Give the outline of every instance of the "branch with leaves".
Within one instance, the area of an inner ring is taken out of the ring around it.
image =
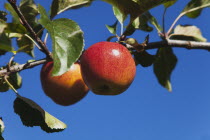
[[[126,47],[129,49],[134,49],[138,51],[154,49],[156,49],[164,47],[173,47],[189,49],[197,49],[210,50],[210,42],[201,42],[191,41],[173,40],[164,40],[166,41],[153,42],[146,44],[139,44],[136,46],[134,46],[127,44],[130,45]],[[46,59],[42,59],[40,60],[35,60],[32,62],[28,62],[24,64],[20,64],[11,66],[8,68],[7,68],[0,70],[0,76],[10,75],[8,74],[12,73],[19,72],[26,69],[29,69],[44,63],[48,61]]]
[[[53,0],[51,5],[50,16],[42,5],[37,4],[32,0],[21,0],[18,7],[16,0],[6,0],[10,3],[5,3],[5,9],[10,12],[13,19],[12,23],[7,23],[6,13],[0,10],[0,55],[4,55],[9,52],[14,54],[10,60],[7,66],[0,68],[0,91],[5,92],[12,88],[15,92],[17,97],[14,102],[15,113],[19,114],[24,125],[29,126],[40,126],[45,132],[57,132],[65,129],[66,125],[52,116],[31,100],[19,95],[17,89],[21,87],[21,78],[18,72],[35,67],[53,59],[54,63],[53,75],[60,75],[66,72],[80,57],[84,49],[84,41],[83,32],[78,24],[73,20],[64,18],[54,19],[55,16],[63,12],[71,9],[80,8],[84,6],[89,6],[94,0],[69,1]],[[153,65],[154,72],[160,84],[171,92],[172,88],[170,81],[171,74],[175,67],[178,60],[173,52],[173,48],[177,48],[210,50],[210,42],[206,42],[206,40],[198,27],[190,25],[179,25],[175,26],[182,16],[187,16],[193,18],[198,17],[203,8],[210,6],[210,1],[196,0],[191,0],[177,17],[165,34],[165,16],[168,8],[177,2],[177,0],[107,0],[102,0],[112,5],[114,14],[117,20],[113,25],[105,25],[112,35],[109,39],[109,41],[114,38],[116,39],[131,51],[137,66],[139,64],[145,67]],[[29,61],[24,64],[18,64],[12,61],[18,52],[23,52],[33,56],[34,44],[42,52],[46,54],[46,58],[39,60]],[[149,42],[149,37],[143,43],[139,43],[135,40],[128,41],[135,31],[139,30],[142,31],[151,32],[155,27],[162,40],[157,42]],[[162,19],[163,25],[161,26],[148,10],[162,4],[166,7],[165,8]],[[48,34],[51,36],[52,42],[52,55],[46,45]],[[12,38],[16,38],[18,49],[16,52],[12,44]],[[152,49],[157,49],[156,54],[152,55],[146,51]],[[127,18],[130,14],[130,21],[127,26],[125,21]],[[44,38],[44,41],[42,41],[43,30],[47,32]],[[121,31],[118,36],[117,31]],[[0,118],[0,125],[2,121]],[[3,129],[1,124],[1,130]],[[29,112],[28,114],[24,112]]]
[[[51,54],[44,42],[43,42],[35,32],[28,22],[25,18],[24,16],[20,10],[17,6],[16,4],[16,0],[8,0],[8,1],[14,9],[15,11],[18,15],[23,26],[29,31],[32,36],[32,38],[40,45],[40,49],[39,47],[40,51],[41,51],[45,53],[47,57],[52,58]]]

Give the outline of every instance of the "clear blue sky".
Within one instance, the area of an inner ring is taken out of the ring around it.
[[[22,96],[30,98],[36,102],[47,111],[67,124],[68,128],[62,132],[49,134],[43,131],[38,127],[28,128],[22,125],[19,116],[14,113],[13,108],[13,102],[15,98],[15,94],[11,91],[0,94],[0,116],[3,117],[6,127],[5,131],[3,135],[6,140],[41,140],[43,139],[56,140],[60,139],[65,140],[210,140],[210,65],[210,52],[199,50],[173,49],[179,60],[171,78],[174,92],[170,93],[159,85],[154,74],[152,67],[146,68],[139,66],[137,68],[137,74],[133,83],[127,91],[120,95],[116,96],[104,96],[96,95],[91,92],[85,98],[75,105],[66,107],[60,106],[56,104],[44,94],[41,87],[39,75],[41,65],[32,69],[26,70],[20,73],[23,78],[23,85],[19,92]],[[116,21],[113,15],[111,5],[100,1],[95,1],[91,6],[76,10],[68,11],[57,17],[69,18],[78,22],[85,34],[85,40],[86,48],[92,44],[104,40],[111,35],[105,27],[105,23],[111,25]],[[210,41],[210,32],[209,9],[205,9],[199,18],[194,20],[184,17],[178,22],[181,24],[193,24],[199,26],[204,36]],[[175,5],[168,10],[166,17],[166,27],[167,29],[189,0],[179,0]],[[161,22],[161,16],[163,12],[163,6],[159,6],[150,12]],[[142,42],[148,33],[139,31],[133,36]],[[24,63],[26,59],[30,59],[26,54],[20,54],[14,59],[20,63]],[[159,41],[159,38],[155,30],[150,33],[150,42]],[[47,8],[51,1],[38,0],[34,0]],[[0,57],[0,65],[4,64],[8,61],[9,57]],[[39,59],[45,56],[35,49],[36,58]],[[0,1],[0,7],[2,10],[3,4],[6,0]],[[156,52],[152,49],[151,53]],[[51,46],[49,41],[48,46]]]

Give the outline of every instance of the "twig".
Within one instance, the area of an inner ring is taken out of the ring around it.
[[[181,13],[180,14],[175,20],[169,29],[167,33],[168,35],[172,32],[172,28],[173,29],[175,25],[181,17],[193,11],[195,11],[201,9],[205,7],[210,6],[210,3],[203,5],[199,7],[196,7],[187,11],[185,11]]]
[[[39,45],[41,47],[41,51],[45,53],[47,56],[47,57],[52,58],[50,51],[48,49],[45,44],[38,36],[33,29],[29,24],[25,18],[22,13],[19,9],[16,4],[16,0],[7,0],[16,12],[18,15],[23,25],[30,33],[33,39],[35,39],[35,40]]]
[[[33,67],[44,63],[47,62],[47,59],[42,59],[40,60],[39,60],[23,64],[15,65],[9,67],[11,68],[7,69],[7,68],[0,70],[0,76],[10,75],[8,74],[12,73],[21,71],[25,69],[33,68]]]
[[[193,49],[197,49],[210,50],[210,42],[202,42],[190,41],[172,40],[163,40],[165,41],[153,42],[146,44],[144,44],[144,50],[155,49],[163,47],[175,47],[180,48]],[[47,59],[40,59],[42,60],[38,60],[31,62],[23,64],[15,65],[11,66],[8,70],[7,68],[0,70],[0,76],[10,75],[8,74],[12,73],[22,71],[22,70],[32,68],[35,66],[42,64],[48,61]],[[134,47],[130,46],[129,45],[129,49],[134,49]]]
[[[175,40],[171,40],[170,39],[166,40],[157,42],[148,43],[148,44],[145,48],[145,50],[154,49],[164,47],[175,47],[179,48],[194,49],[199,49],[210,50],[210,42],[203,42],[189,41]]]

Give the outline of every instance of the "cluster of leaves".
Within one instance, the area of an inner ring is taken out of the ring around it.
[[[198,27],[191,25],[177,25],[174,29],[173,27],[173,32],[164,33],[163,30],[158,22],[155,17],[151,15],[147,8],[150,8],[159,4],[164,4],[165,10],[177,2],[177,0],[163,1],[159,3],[161,1],[143,1],[140,3],[139,1],[121,2],[116,1],[114,2],[110,0],[109,2],[113,4],[113,10],[115,17],[116,15],[117,21],[112,25],[106,25],[107,29],[113,34],[116,35],[117,28],[119,22],[121,29],[121,35],[127,36],[131,36],[137,30],[141,30],[147,32],[151,32],[155,28],[160,36],[161,40],[169,39],[174,40],[197,41],[202,42],[206,42],[206,39],[202,35],[201,31]],[[153,69],[156,76],[160,84],[164,87],[170,91],[172,91],[172,85],[171,87],[170,77],[173,71],[176,66],[178,60],[176,56],[173,52],[173,48],[168,48],[164,47],[166,48],[161,48],[157,49],[156,55],[149,54],[146,50],[138,51],[138,50],[133,52],[136,63],[144,67],[152,66],[153,64]],[[177,19],[178,20],[181,16],[185,15],[191,18],[195,18],[199,16],[203,8],[210,6],[210,0],[191,0],[181,12]],[[129,14],[130,16],[130,20],[129,24],[125,28],[125,30],[122,30],[125,21]],[[137,4],[139,9],[147,9],[142,11],[137,10],[130,8],[135,5]],[[154,5],[150,4],[154,2]],[[107,39],[110,40],[112,37]],[[129,45],[134,45],[133,43]]]
[[[53,0],[51,6],[50,14],[40,5],[35,4],[33,0],[20,0],[19,8],[26,20],[39,38],[43,37],[43,31],[45,28],[49,34],[52,40],[52,54],[54,62],[53,75],[60,75],[67,71],[75,61],[77,61],[83,51],[84,43],[83,33],[78,24],[73,20],[61,18],[53,20],[56,15],[70,9],[80,8],[84,6],[89,6],[94,0],[78,0],[74,1],[68,0],[65,1],[61,0]],[[165,8],[172,6],[177,0],[102,0],[113,5],[114,14],[118,20],[112,25],[107,27],[110,32],[116,36],[117,32],[118,23],[120,24],[121,30],[120,36],[131,36],[136,30],[140,30],[150,32],[153,30],[153,26],[157,29],[158,33],[164,32],[156,19],[151,14],[148,10],[159,5],[164,4]],[[15,54],[22,52],[26,53],[31,56],[35,57],[33,52],[35,44],[39,48],[41,47],[35,43],[36,39],[31,37],[31,33],[24,27],[27,26],[22,24],[23,22],[13,8],[9,3],[5,3],[5,9],[9,12],[12,17],[12,22],[8,24],[6,16],[8,14],[4,11],[0,11],[0,56],[4,55],[8,52]],[[31,100],[17,94],[17,97],[14,102],[14,110],[20,117],[24,125],[32,127],[33,126],[40,126],[45,132],[55,132],[65,130],[66,125],[42,109],[41,107]],[[176,65],[177,59],[172,48],[159,48],[155,55],[150,54],[145,50],[140,51],[136,50],[132,50],[136,64],[141,64],[144,68],[153,65],[154,71],[160,84],[165,87],[171,92],[170,76]],[[173,33],[168,34],[168,39],[190,40],[195,41],[206,41],[197,27],[191,25],[185,26],[179,25],[174,28]],[[195,18],[201,13],[202,8],[210,6],[210,0],[191,0],[189,3],[180,14],[181,15],[187,14],[188,17]],[[16,89],[21,88],[21,78],[18,73],[9,74],[8,82],[2,77],[0,77],[0,92],[7,91],[11,86]],[[130,14],[130,20],[124,31],[124,23],[128,16]],[[12,38],[16,39],[18,49],[12,46]],[[38,20],[37,16],[38,14],[40,18]],[[44,38],[48,35],[46,34]]]

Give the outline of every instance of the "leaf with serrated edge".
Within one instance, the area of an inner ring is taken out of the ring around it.
[[[182,12],[186,12],[191,10],[194,9],[196,9],[186,14],[187,16],[191,18],[195,18],[199,16],[201,13],[203,8],[209,7],[210,5],[210,0],[191,0],[187,5]]]
[[[52,41],[53,53],[52,51],[54,65],[52,75],[54,76],[58,75],[62,75],[64,73],[69,70],[72,64],[77,61],[77,60],[81,54],[84,47],[83,31],[82,33],[82,31],[76,22],[72,21],[73,20],[62,18],[64,19],[58,19],[51,21],[50,20],[47,16],[45,11],[42,6],[39,6],[39,10],[41,14],[41,18],[39,21],[47,30],[49,33],[51,37]]]
[[[62,131],[67,127],[66,124],[65,124],[45,111],[37,104],[33,101],[27,98],[20,96],[19,96],[15,99],[14,104],[14,110],[20,117],[24,125],[32,127],[35,126],[40,126],[42,130],[43,130],[49,133]]]
[[[174,33],[170,35],[170,39],[185,40],[191,41],[195,41],[206,42],[207,40],[207,39],[203,37],[201,32],[199,28],[195,26],[189,25],[181,26],[183,25],[177,25],[175,29],[174,28]]]
[[[110,33],[115,35],[116,34],[117,26],[118,21],[117,21],[112,25],[106,25],[106,26]]]
[[[156,76],[160,84],[168,90],[168,91],[172,91],[172,87],[170,82],[170,78],[171,74],[175,67],[177,62],[177,59],[173,52],[172,48],[166,47],[168,48],[159,48],[156,55],[156,60],[154,62],[153,69]]]
[[[56,16],[56,15],[61,13],[72,8],[76,8],[90,5],[93,0],[75,0],[77,1],[73,0],[53,0],[51,8],[51,15],[50,17],[51,19]]]

